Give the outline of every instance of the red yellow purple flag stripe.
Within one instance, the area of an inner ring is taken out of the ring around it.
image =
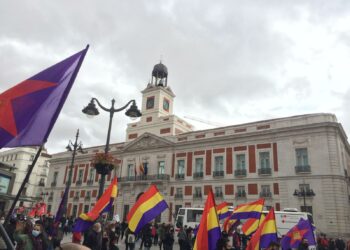
[[[230,213],[228,209],[228,203],[226,202],[222,202],[224,203],[218,204],[216,208],[219,219],[220,220],[224,219],[229,216],[230,216]]]
[[[193,250],[216,250],[216,244],[219,239],[221,235],[219,222],[216,210],[215,202],[213,193],[211,188],[208,193],[207,201],[206,202],[203,213],[197,233],[196,240],[194,244]]]
[[[233,212],[231,218],[232,219],[240,219],[238,220],[245,219],[254,218],[259,219],[264,205],[264,199],[260,199],[258,200],[253,202],[242,204],[236,207]]]
[[[77,220],[73,229],[73,232],[81,232],[86,231],[103,212],[108,212],[112,207],[115,197],[116,199],[117,193],[117,179],[118,178],[114,177],[111,183],[104,193],[102,195],[93,208],[90,212],[80,214]]]
[[[139,198],[131,209],[127,216],[128,224],[129,229],[136,234],[149,222],[151,221],[164,211],[168,206],[167,204],[155,185],[151,185],[151,187],[143,194]]]
[[[257,230],[253,235],[247,246],[246,250],[258,250],[262,248],[268,248],[269,244],[272,242],[278,242],[277,231],[275,217],[274,209],[272,208],[267,215]]]
[[[265,218],[265,215],[263,214],[261,214],[261,217],[259,219],[253,218],[248,219],[242,226],[242,232],[247,236],[248,236],[255,232],[259,226]]]

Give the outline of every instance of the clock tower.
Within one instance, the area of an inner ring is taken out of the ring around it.
[[[153,133],[160,136],[166,136],[180,134],[180,133],[192,131],[193,127],[189,123],[173,114],[173,103],[175,96],[172,90],[168,85],[168,68],[161,62],[154,66],[152,73],[152,77],[146,88],[142,91],[142,109],[141,107],[142,116],[140,121],[136,123],[128,124],[126,141],[134,139],[138,137],[145,132]]]

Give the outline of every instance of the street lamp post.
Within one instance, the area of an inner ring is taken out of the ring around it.
[[[74,144],[70,139],[66,148],[68,152],[69,151],[72,152],[72,156],[71,163],[69,169],[69,173],[68,180],[66,183],[67,193],[69,193],[69,190],[71,185],[72,179],[72,174],[74,165],[75,157],[78,150],[81,153],[85,153],[83,150],[82,144],[81,140],[78,144],[79,132],[79,128],[76,133],[75,140]],[[67,207],[67,198],[64,203],[65,210]]]
[[[137,106],[135,100],[132,100],[120,108],[116,108],[114,107],[115,103],[114,99],[111,100],[111,107],[109,108],[104,107],[96,98],[92,98],[90,102],[82,111],[84,113],[89,116],[95,116],[99,114],[99,112],[97,108],[96,109],[95,101],[101,109],[109,113],[109,118],[110,116],[109,123],[107,137],[104,153],[107,154],[109,150],[110,136],[113,116],[115,112],[116,113],[124,110],[131,104],[130,108],[124,114],[132,118],[136,118],[141,116],[142,115]],[[96,172],[101,175],[98,197],[96,198],[98,199],[100,198],[103,192],[104,188],[106,175],[108,175],[111,171],[109,167],[105,165],[103,166],[96,167]]]
[[[312,189],[307,190],[305,186],[302,187],[304,188],[296,189],[295,190],[293,195],[297,197],[303,197],[303,203],[304,209],[305,211],[303,212],[307,212],[306,205],[306,197],[314,197],[316,195]]]

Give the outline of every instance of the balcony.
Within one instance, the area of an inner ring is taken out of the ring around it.
[[[56,182],[52,182],[51,185],[51,187],[56,187],[57,183]]]
[[[93,185],[93,180],[88,180],[87,183],[88,187],[89,186]]]
[[[239,170],[235,170],[235,177],[244,177],[248,174],[247,173],[246,169],[237,169]]]
[[[271,198],[272,197],[272,193],[269,191],[263,191],[265,192],[260,192],[260,197],[263,198]]]
[[[42,187],[46,186],[45,185],[45,182],[39,181],[38,185]]]
[[[79,201],[79,196],[74,196],[73,199],[73,201]]]
[[[185,174],[176,174],[175,177],[175,179],[180,180],[184,180],[185,176]]]
[[[134,176],[130,176],[122,177],[118,178],[118,182],[136,182],[159,181],[169,181],[170,179],[170,175],[164,174],[155,174],[157,175],[152,175]]]
[[[90,201],[91,197],[89,196],[85,196],[84,200],[86,201]]]
[[[194,193],[193,196],[194,201],[196,198],[196,200],[201,199],[202,199],[202,193]]]
[[[177,199],[183,199],[183,194],[182,193],[178,193],[176,194],[175,194],[174,198]]]
[[[316,195],[313,190],[314,189],[307,188],[309,189],[303,190],[305,189],[295,190],[295,191],[293,195],[299,197],[299,198],[303,197],[307,197],[310,198],[315,196]]]
[[[203,178],[203,172],[196,172],[193,174],[193,178],[195,179],[198,179]]]
[[[261,175],[271,175],[272,173],[272,169],[270,168],[262,168],[258,169],[258,174]]]
[[[224,171],[222,170],[220,171],[213,171],[213,177],[224,177]]]
[[[221,192],[215,192],[215,198],[223,198],[223,193]]]
[[[236,199],[241,199],[246,198],[246,192],[244,191],[240,191],[242,192],[237,192],[235,195]]]
[[[47,172],[45,171],[41,171],[39,175],[45,177],[47,177]]]
[[[52,202],[53,201],[53,197],[51,196],[48,197],[48,202]]]
[[[82,184],[82,180],[78,180],[77,182],[76,180],[76,186],[81,186]]]
[[[297,174],[302,173],[311,173],[311,166],[309,165],[305,165],[301,166],[295,166],[295,171]]]

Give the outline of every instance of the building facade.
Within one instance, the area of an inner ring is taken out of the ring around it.
[[[181,207],[203,207],[209,189],[212,188],[218,204],[223,201],[236,205],[265,197],[265,208],[273,207],[277,210],[292,208],[311,212],[318,230],[333,236],[350,237],[350,179],[348,175],[350,168],[350,149],[346,134],[334,115],[322,113],[296,116],[235,125],[206,130],[194,131],[192,126],[172,113],[175,96],[167,85],[167,69],[157,64],[152,73],[153,79],[142,92],[143,96],[142,111],[143,115],[140,121],[128,125],[125,142],[110,145],[110,152],[122,162],[107,178],[106,187],[110,182],[113,175],[117,175],[119,192],[113,210],[123,219],[141,194],[152,184],[156,184],[170,207],[157,220],[173,223],[177,210]],[[104,151],[104,146],[87,148],[88,154],[77,155],[73,170],[73,179],[68,201],[68,214],[75,216],[87,211],[95,204],[98,191],[98,182],[99,178],[90,162],[95,153]],[[70,152],[55,153],[50,161],[50,170],[47,185],[48,193],[47,202],[51,211],[56,212],[68,178],[69,163],[72,156]],[[141,163],[148,174],[140,172]]]
[[[0,164],[3,171],[7,170],[7,172],[0,172],[1,182],[0,203],[0,211],[8,211],[12,201],[17,194],[31,164],[38,149],[37,147],[23,147],[21,148],[16,148],[1,152],[0,153]],[[43,149],[41,154],[24,189],[20,198],[20,203],[18,205],[29,207],[34,203],[41,199],[49,171],[48,160],[52,157],[47,153],[46,149]]]

